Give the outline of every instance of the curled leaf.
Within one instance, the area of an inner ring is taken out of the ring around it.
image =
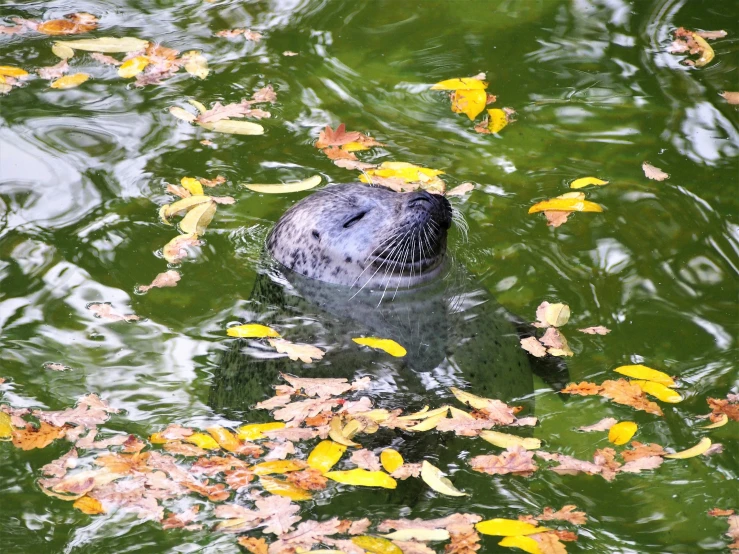
[[[421,475],[422,480],[430,487],[437,492],[450,496],[467,496],[467,494],[455,488],[451,481],[445,477],[440,469],[424,460],[422,464]]]
[[[207,129],[228,134],[251,135],[260,135],[264,134],[264,129],[261,125],[247,121],[228,119],[223,119],[210,123],[201,123],[201,126]]]
[[[700,455],[704,453],[711,447],[712,443],[711,439],[705,436],[698,444],[690,448],[683,451],[677,452],[672,454],[668,454],[664,456],[665,458],[678,459],[685,459],[693,457]]]
[[[431,87],[431,90],[469,90],[478,89],[482,90],[488,87],[488,83],[483,80],[472,78],[456,78],[442,81],[435,84]]]
[[[484,110],[487,102],[487,94],[484,89],[459,89],[452,92],[452,101],[451,108],[454,113],[465,113],[471,121]]]
[[[598,204],[588,201],[575,198],[555,198],[540,202],[532,206],[528,211],[529,214],[552,210],[570,212],[578,211],[579,212],[602,212],[603,208]]]
[[[70,49],[106,53],[122,53],[135,52],[146,49],[150,45],[148,41],[130,37],[118,38],[106,37],[91,39],[82,39],[70,41],[56,41],[54,45],[64,46]]]
[[[320,175],[316,175],[305,180],[291,183],[279,184],[244,184],[245,187],[255,192],[266,193],[286,193],[299,192],[311,189],[317,186],[321,183],[322,179]]]

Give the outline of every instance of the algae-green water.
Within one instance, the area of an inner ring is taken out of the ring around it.
[[[739,11],[734,1],[623,0],[233,1],[70,1],[2,2],[0,18],[48,19],[83,10],[100,17],[100,28],[84,36],[136,36],[182,51],[201,50],[212,72],[204,81],[182,72],[158,85],[139,88],[80,52],[70,62],[76,71],[88,71],[93,78],[75,89],[55,90],[38,77],[0,97],[0,378],[0,404],[56,410],[72,406],[80,396],[94,391],[119,411],[102,428],[146,437],[173,422],[196,427],[234,423],[207,402],[228,325],[247,316],[246,304],[258,271],[265,234],[282,212],[309,192],[269,196],[252,193],[238,184],[289,182],[320,174],[326,183],[352,182],[359,174],[336,166],[312,144],[326,124],[366,132],[385,145],[359,154],[366,162],[405,161],[445,171],[448,186],[471,181],[477,189],[454,203],[470,226],[467,240],[457,227],[450,231],[450,250],[509,311],[530,320],[542,300],[566,302],[574,317],[564,330],[576,355],[567,360],[571,381],[602,382],[618,365],[642,363],[678,377],[684,402],[664,406],[662,418],[592,397],[563,398],[541,381],[536,382],[537,435],[550,450],[590,460],[594,449],[609,446],[605,433],[583,434],[574,430],[608,416],[639,423],[637,439],[682,451],[708,435],[725,448],[717,455],[665,462],[659,469],[615,478],[539,471],[530,477],[484,475],[471,471],[462,451],[451,479],[471,497],[443,497],[421,486],[402,509],[391,492],[349,487],[302,505],[302,518],[355,517],[438,517],[460,511],[505,519],[573,503],[589,517],[567,552],[686,553],[727,551],[726,519],[708,517],[709,508],[739,508],[739,425],[733,421],[709,433],[703,429],[707,397],[724,398],[737,388],[739,112],[718,94],[738,89]],[[64,501],[44,495],[36,483],[42,466],[69,450],[64,440],[28,452],[0,442],[0,551],[9,553],[238,552],[234,537],[211,529],[162,531],[160,525],[122,512],[88,517]],[[216,193],[233,195],[237,203],[220,206],[198,253],[182,262],[177,287],[134,292],[168,267],[157,251],[177,232],[158,220],[158,207],[173,200],[164,187],[186,176],[214,178],[220,174],[228,180]],[[176,120],[167,110],[192,98],[208,104],[237,102],[270,83],[278,93],[262,137],[219,134]],[[466,115],[452,113],[444,93],[429,90],[433,82],[485,72],[497,104],[515,109],[518,119],[496,135],[476,134]],[[526,210],[535,202],[566,193],[571,179],[597,175],[610,184],[584,190],[605,212],[576,214],[556,230]],[[55,38],[31,32],[0,36],[0,64],[32,69],[58,62],[50,50]],[[673,29],[727,30],[727,38],[712,42],[716,58],[705,67],[689,67],[668,50]],[[95,319],[85,306],[94,301],[111,302],[116,310],[145,318],[132,324]],[[215,37],[215,31],[245,27],[264,34],[260,42]],[[641,166],[645,160],[670,174],[666,181],[647,180]],[[602,324],[613,331],[605,336],[581,335],[575,328]],[[484,537],[481,552],[505,552],[495,537]],[[68,371],[43,369],[46,362],[63,363]],[[369,365],[356,371],[372,376]]]

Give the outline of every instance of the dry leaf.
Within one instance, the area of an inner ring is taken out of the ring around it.
[[[646,177],[652,180],[662,181],[669,178],[669,174],[665,173],[660,169],[652,165],[647,162],[643,162],[642,168]]]
[[[41,78],[49,80],[61,78],[69,69],[68,61],[65,58],[55,65],[51,66],[38,68],[37,72]]]
[[[578,430],[587,432],[600,431],[606,431],[610,429],[614,425],[618,422],[615,418],[605,418],[592,425],[579,427]]]
[[[174,264],[178,263],[188,255],[187,248],[201,245],[203,243],[197,239],[197,235],[193,234],[187,234],[185,235],[179,235],[166,244],[163,249],[163,256],[167,262]]]
[[[54,89],[64,90],[76,87],[87,81],[90,77],[90,75],[86,73],[75,73],[75,74],[64,76],[57,79],[51,83],[50,87]]]
[[[578,329],[578,331],[587,334],[595,335],[596,334],[601,335],[605,335],[611,332],[611,330],[603,326],[596,326],[592,327]]]
[[[111,303],[107,302],[92,302],[87,305],[86,308],[93,313],[94,317],[105,319],[112,321],[135,321],[140,319],[139,316],[133,314],[123,315],[113,312]]]
[[[28,450],[40,448],[44,448],[50,444],[55,440],[64,436],[66,430],[62,427],[57,427],[46,422],[43,420],[37,428],[29,423],[27,423],[24,429],[12,429],[12,441],[14,446],[23,450]]]
[[[529,476],[538,469],[536,465],[533,461],[533,453],[528,451],[520,446],[513,446],[507,448],[505,452],[499,456],[493,455],[485,455],[473,457],[469,462],[473,470],[493,475],[500,474],[507,474],[511,473],[516,475]]]
[[[137,287],[139,292],[146,292],[152,288],[174,287],[181,278],[180,273],[174,270],[169,270],[165,272],[157,275],[150,285],[141,286]]]
[[[739,92],[730,92],[726,91],[720,94],[729,104],[735,105],[739,104]]]
[[[279,352],[287,354],[290,359],[294,361],[300,360],[305,363],[310,363],[322,359],[325,353],[321,350],[311,345],[305,344],[293,343],[284,339],[269,339],[269,344]]]
[[[536,357],[542,357],[546,356],[547,349],[542,344],[536,337],[532,336],[520,340],[521,347],[532,355]]]

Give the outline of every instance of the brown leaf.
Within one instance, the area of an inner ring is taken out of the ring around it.
[[[727,509],[713,508],[707,512],[709,516],[716,517],[725,517],[733,515],[735,511],[732,509]]]
[[[305,396],[312,397],[326,398],[343,394],[350,391],[358,391],[365,390],[369,388],[370,379],[366,377],[358,379],[351,383],[344,378],[304,378],[298,377],[288,374],[281,374],[281,377],[290,384],[290,388],[285,390],[291,394],[295,394],[302,390],[302,392]]]
[[[139,316],[133,314],[123,315],[113,312],[112,305],[108,302],[92,302],[87,305],[86,308],[91,311],[96,318],[106,319],[112,321],[135,321],[140,319]]]
[[[16,25],[10,26],[6,26],[0,25],[0,34],[19,34],[25,32],[29,27],[21,23]]]
[[[662,181],[669,178],[669,174],[665,173],[660,169],[652,165],[647,162],[643,162],[642,168],[646,177],[652,180]]]
[[[142,293],[146,292],[152,288],[175,287],[181,278],[180,273],[174,270],[169,270],[165,272],[157,275],[150,285],[139,286],[138,289]]]
[[[353,142],[358,142],[362,134],[356,131],[347,133],[345,124],[341,123],[335,131],[328,125],[324,130],[320,132],[318,141],[315,143],[315,147],[321,149],[331,146],[341,146]]]
[[[63,371],[71,369],[70,367],[66,366],[63,364],[55,362],[47,362],[43,365],[44,369],[55,371]]]
[[[655,469],[663,463],[663,458],[660,456],[644,456],[646,457],[641,457],[633,461],[628,462],[618,469],[620,470],[618,471],[630,473],[638,473],[644,470],[651,469]]]
[[[231,520],[217,526],[221,531],[234,532],[247,531],[259,527],[264,527],[263,532],[282,535],[288,532],[293,524],[302,519],[296,513],[300,511],[300,507],[289,499],[281,496],[272,495],[255,501],[256,510],[249,510],[238,505],[230,504],[215,507],[215,516],[221,518],[227,518]]]
[[[294,444],[290,441],[284,441],[282,442],[277,442],[263,443],[263,446],[270,448],[270,452],[264,457],[264,461],[286,459],[288,455],[295,454],[295,449]]]
[[[592,475],[600,475],[605,479],[609,481],[613,479],[620,464],[614,460],[615,452],[613,449],[608,448],[596,451],[594,455],[594,462],[590,462],[582,460],[569,456],[555,453],[554,454],[541,451],[537,451],[536,455],[545,460],[558,462],[559,466],[548,468],[557,473],[567,475],[575,475],[582,472]]]
[[[252,96],[252,102],[257,103],[263,103],[267,102],[272,103],[276,102],[277,98],[276,94],[271,84],[256,91]]]
[[[256,538],[252,537],[242,536],[237,539],[238,544],[242,546],[246,549],[253,554],[268,554],[268,546],[264,538]]]
[[[185,234],[178,236],[174,239],[166,244],[163,249],[163,256],[168,262],[174,264],[178,263],[188,255],[187,248],[201,245],[203,243],[193,234]]]
[[[596,431],[604,431],[608,430],[617,423],[617,419],[613,418],[604,418],[598,422],[589,426],[583,426],[578,428],[579,431],[591,432]]]
[[[329,147],[322,150],[325,155],[330,159],[334,160],[338,160],[343,159],[353,161],[358,159],[354,153],[354,152],[344,150],[338,147]]]
[[[263,36],[261,33],[249,30],[245,30],[243,33],[246,40],[255,42],[259,42]]]
[[[193,195],[184,187],[178,185],[168,184],[167,185],[166,191],[181,198],[187,198]]]
[[[180,513],[171,513],[165,518],[161,520],[162,529],[184,528],[190,530],[200,529],[201,525],[190,525],[191,522],[195,520],[200,509],[200,506],[196,505]]]
[[[739,104],[739,92],[730,92],[726,91],[720,94],[729,104],[735,105]]]
[[[334,399],[327,399],[319,398],[317,399],[309,399],[302,401],[293,402],[277,410],[273,414],[274,418],[278,420],[287,422],[288,426],[297,426],[308,417],[315,416],[324,411],[330,411],[339,405],[338,401]]]
[[[305,490],[321,490],[326,488],[328,480],[319,470],[308,468],[301,471],[291,472],[287,473],[286,476],[287,481]]]
[[[245,30],[246,29],[237,28],[229,30],[222,30],[215,33],[215,36],[229,38],[233,38],[238,36],[244,34]]]
[[[424,543],[411,540],[407,541],[394,540],[390,541],[401,550],[403,554],[436,554],[436,551],[431,549]]]
[[[36,28],[37,31],[47,35],[64,35],[84,33],[96,29],[98,20],[95,16],[88,13],[75,13],[65,16],[68,19],[59,19],[46,21],[39,24]]]
[[[300,360],[305,363],[310,363],[314,361],[322,359],[325,353],[317,347],[306,344],[296,343],[283,339],[268,339],[269,344],[278,352],[287,354],[290,359],[294,361]]]
[[[519,446],[507,447],[505,452],[499,456],[493,455],[484,455],[473,457],[469,462],[473,470],[493,475],[498,474],[507,474],[511,473],[516,475],[529,476],[538,469],[533,460],[533,453],[526,450]]]
[[[644,457],[659,456],[664,456],[666,453],[662,446],[654,443],[644,444],[637,441],[632,441],[631,443],[632,449],[628,449],[621,452],[622,458],[627,462],[636,460]]]
[[[463,196],[475,189],[475,185],[470,182],[466,182],[461,184],[446,192],[445,194],[447,197],[452,196]]]
[[[567,222],[569,215],[573,214],[571,212],[556,210],[545,210],[543,213],[547,221],[547,226],[551,226],[556,228]]]
[[[300,55],[296,52],[290,51],[285,51],[281,54],[284,56],[289,57],[296,56]]]
[[[108,420],[109,414],[118,412],[118,410],[112,408],[95,394],[89,394],[79,399],[77,406],[60,411],[48,411],[34,410],[33,414],[41,420],[57,427],[61,427],[67,424],[71,424],[88,428],[101,424]]]
[[[172,454],[176,454],[193,457],[198,457],[206,455],[207,451],[192,444],[180,441],[174,440],[163,444],[163,449]]]
[[[350,458],[350,461],[359,467],[371,471],[382,471],[382,467],[378,456],[370,450],[366,449],[361,449],[354,452]]]
[[[585,513],[580,511],[574,511],[578,508],[574,505],[565,505],[559,510],[555,511],[549,507],[545,507],[542,514],[535,518],[539,521],[552,521],[550,520],[566,521],[575,525],[584,525],[587,521],[587,517]]]
[[[625,379],[620,379],[616,380],[608,380],[603,382],[601,395],[614,401],[614,402],[630,406],[638,410],[642,410],[660,416],[664,415],[661,409],[656,403],[649,400],[643,390],[638,386]]]
[[[583,381],[579,384],[573,383],[568,384],[565,388],[560,391],[561,393],[575,394],[584,396],[601,394],[602,387],[593,383]]]
[[[212,476],[235,469],[247,469],[250,465],[235,456],[228,455],[224,457],[218,456],[204,457],[197,460],[190,469],[191,473],[195,475],[202,474]]]
[[[569,347],[565,336],[556,327],[548,327],[544,335],[539,340],[542,344],[548,347],[547,352],[552,355],[559,356],[572,356],[573,353]]]
[[[708,398],[707,402],[712,411],[713,416],[724,414],[732,420],[739,421],[739,400],[733,398],[734,395],[730,395],[725,399]]]
[[[226,182],[226,178],[221,175],[217,175],[214,179],[211,180],[203,178],[199,178],[198,180],[203,186],[210,187],[214,187],[218,185]]]
[[[105,513],[105,510],[99,500],[96,499],[89,496],[83,496],[77,499],[73,504],[73,507],[78,509],[84,513],[90,515],[95,515]]]
[[[611,332],[611,330],[603,326],[596,326],[592,327],[578,329],[578,331],[587,334],[595,335],[596,334],[601,335],[605,335]]]
[[[391,475],[394,478],[400,480],[404,480],[410,477],[419,477],[422,467],[422,463],[405,463],[395,470]]]
[[[537,541],[541,554],[567,554],[565,546],[559,541],[559,537],[554,533],[537,533],[529,536]]]
[[[67,72],[69,71],[69,66],[67,60],[63,59],[58,63],[52,66],[42,67],[37,69],[37,72],[41,78],[50,80],[59,78]]]
[[[520,340],[521,347],[532,355],[536,357],[542,357],[546,356],[547,350],[537,338],[532,336]]]
[[[707,40],[714,40],[724,38],[727,36],[727,32],[723,30],[719,30],[717,31],[696,31],[696,34]]]
[[[93,59],[105,65],[120,66],[123,62],[116,59],[111,56],[100,53],[94,52],[89,54]]]
[[[78,459],[77,449],[73,448],[71,450],[59,458],[43,466],[41,470],[44,475],[60,478],[65,476],[68,468],[69,469],[76,467]]]

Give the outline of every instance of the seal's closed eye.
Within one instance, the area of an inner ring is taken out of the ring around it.
[[[355,215],[349,219],[343,224],[343,228],[349,228],[355,224],[359,221],[365,216],[367,212],[363,211]]]

